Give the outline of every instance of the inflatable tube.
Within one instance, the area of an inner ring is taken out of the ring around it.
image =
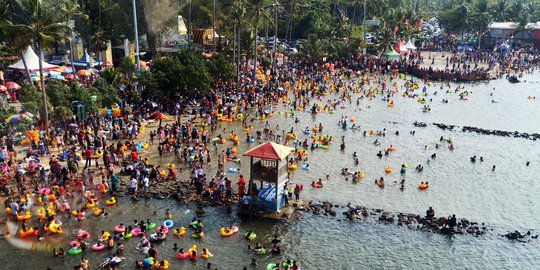
[[[141,232],[140,228],[133,228],[131,232],[132,236],[137,236],[141,235],[142,237],[142,230]]]
[[[222,228],[221,226],[220,233],[220,235],[223,237],[229,237],[233,235],[234,233],[235,232],[231,230],[230,229],[228,233],[223,226]]]
[[[77,255],[82,253],[82,249],[77,248],[75,249],[69,249],[68,253],[72,255]]]
[[[197,260],[198,258],[197,252],[196,250],[197,246],[195,245],[193,245],[188,251],[189,258],[192,260]]]
[[[190,258],[190,256],[188,252],[184,252],[180,253],[180,251],[176,256],[177,259],[182,260]]]
[[[186,233],[185,231],[185,227],[181,227],[178,229],[174,229],[173,231],[173,235],[176,235],[180,237],[184,237]]]
[[[236,117],[237,119],[242,120],[243,119],[243,115],[242,114],[238,114]]]
[[[134,234],[125,232],[123,233],[122,234],[122,238],[125,239],[129,239],[133,237],[133,235]]]
[[[419,184],[418,187],[420,190],[424,190],[428,188],[429,186],[426,184]]]
[[[389,166],[386,166],[385,168],[385,172],[386,174],[390,174],[391,172],[391,170]]]
[[[216,142],[220,140],[218,137],[214,137],[216,138],[212,138],[211,141],[212,142]]]
[[[250,233],[252,234],[248,237],[249,232],[247,232],[246,234],[245,232],[245,237],[250,241],[254,240],[257,236],[256,235],[255,233]]]
[[[80,230],[77,234],[77,238],[80,238],[84,240],[85,239],[89,239],[91,235],[90,234],[89,232],[82,230]]]
[[[299,167],[295,164],[290,164],[289,166],[288,164],[288,169],[291,170],[295,170]]]
[[[232,173],[236,173],[238,171],[237,168],[232,168],[232,167],[227,170]]]
[[[324,149],[328,149],[328,145],[319,145],[319,148]]]
[[[160,226],[156,228],[156,232],[162,231],[161,232],[167,235],[169,233],[169,229],[165,226]]]
[[[126,229],[125,226],[122,226],[118,225],[114,227],[114,231],[118,233],[122,233],[125,232]]]
[[[85,206],[87,209],[94,208],[96,205],[95,201],[94,203],[86,203]]]
[[[271,263],[266,266],[266,270],[273,270],[277,268],[278,266],[278,265],[274,263]]]
[[[156,227],[156,223],[151,223],[147,225],[147,229],[154,229]]]
[[[198,239],[204,237],[204,233],[201,232],[201,234],[197,234],[193,233],[191,235],[192,238]]]
[[[106,205],[109,206],[115,205],[117,202],[115,198],[116,197],[111,197],[110,199],[106,201]]]
[[[174,224],[172,220],[165,220],[162,225],[163,226],[168,228],[168,229],[172,228]]]
[[[253,137],[252,139],[251,137],[249,140],[249,143],[253,143],[254,141]]]
[[[305,164],[303,164],[302,167],[303,170],[309,170],[309,165]]]
[[[104,244],[100,244],[96,243],[97,244],[92,245],[91,250],[96,251],[100,251],[105,249],[105,245]]]
[[[204,252],[201,253],[201,258],[206,259],[210,258],[209,257],[209,253],[207,251],[206,253]]]
[[[26,231],[21,230],[23,229],[19,230],[20,238],[23,238],[28,236],[34,233],[34,229],[32,227]]]

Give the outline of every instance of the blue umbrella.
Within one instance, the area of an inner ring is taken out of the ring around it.
[[[48,77],[51,79],[58,80],[65,80],[64,76],[63,76],[59,74],[52,74]]]

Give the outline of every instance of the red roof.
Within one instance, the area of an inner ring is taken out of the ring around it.
[[[289,147],[271,142],[266,142],[244,153],[243,155],[246,156],[254,157],[258,158],[276,160],[280,160],[285,158],[295,149],[290,147]]]

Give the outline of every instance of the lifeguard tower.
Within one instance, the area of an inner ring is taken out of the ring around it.
[[[284,195],[286,192],[285,188],[288,182],[288,156],[295,150],[293,148],[271,142],[266,142],[244,153],[243,156],[247,156],[251,157],[250,162],[250,176],[246,200],[242,200],[242,205],[240,214],[249,214],[254,212],[277,211],[284,206],[285,202]],[[261,185],[258,185],[253,181],[259,181]]]

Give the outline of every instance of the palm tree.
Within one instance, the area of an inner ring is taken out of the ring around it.
[[[251,5],[250,16],[251,22],[253,27],[254,41],[254,50],[253,54],[254,60],[253,70],[254,68],[253,77],[253,83],[255,83],[255,77],[256,73],[255,71],[257,67],[257,46],[258,26],[260,18],[263,17],[266,19],[270,20],[271,17],[267,9],[269,7],[269,3],[265,0],[250,0],[247,2]]]
[[[102,57],[101,52],[107,50],[107,39],[103,30],[99,29],[90,37],[90,45],[92,52],[96,53],[99,55],[99,59],[102,60]]]
[[[45,129],[47,134],[49,133],[48,120],[47,98],[45,88],[45,84],[43,76],[43,69],[42,65],[43,61],[43,50],[54,40],[62,37],[65,30],[70,29],[69,25],[55,21],[53,16],[49,13],[52,10],[43,9],[41,0],[20,0],[15,2],[16,6],[14,16],[14,23],[13,28],[18,30],[22,37],[25,37],[29,44],[31,40],[35,40],[38,49],[40,80],[40,85],[42,96],[43,109]]]
[[[493,10],[492,15],[494,20],[497,21],[503,22],[507,20],[509,18],[508,15],[508,1],[506,0],[499,0],[492,9]]]
[[[80,8],[78,3],[76,1],[72,0],[65,0],[62,4],[60,8],[61,14],[65,17],[68,22],[72,19],[76,17],[81,17],[85,19],[89,18],[88,17],[87,15],[80,12]],[[74,61],[73,57],[73,38],[74,38],[72,29],[70,29],[69,34],[70,57],[71,67],[74,74],[75,74],[75,69],[73,61]],[[101,12],[100,14],[100,22],[101,20]],[[99,2],[98,0],[98,4],[99,6]]]

